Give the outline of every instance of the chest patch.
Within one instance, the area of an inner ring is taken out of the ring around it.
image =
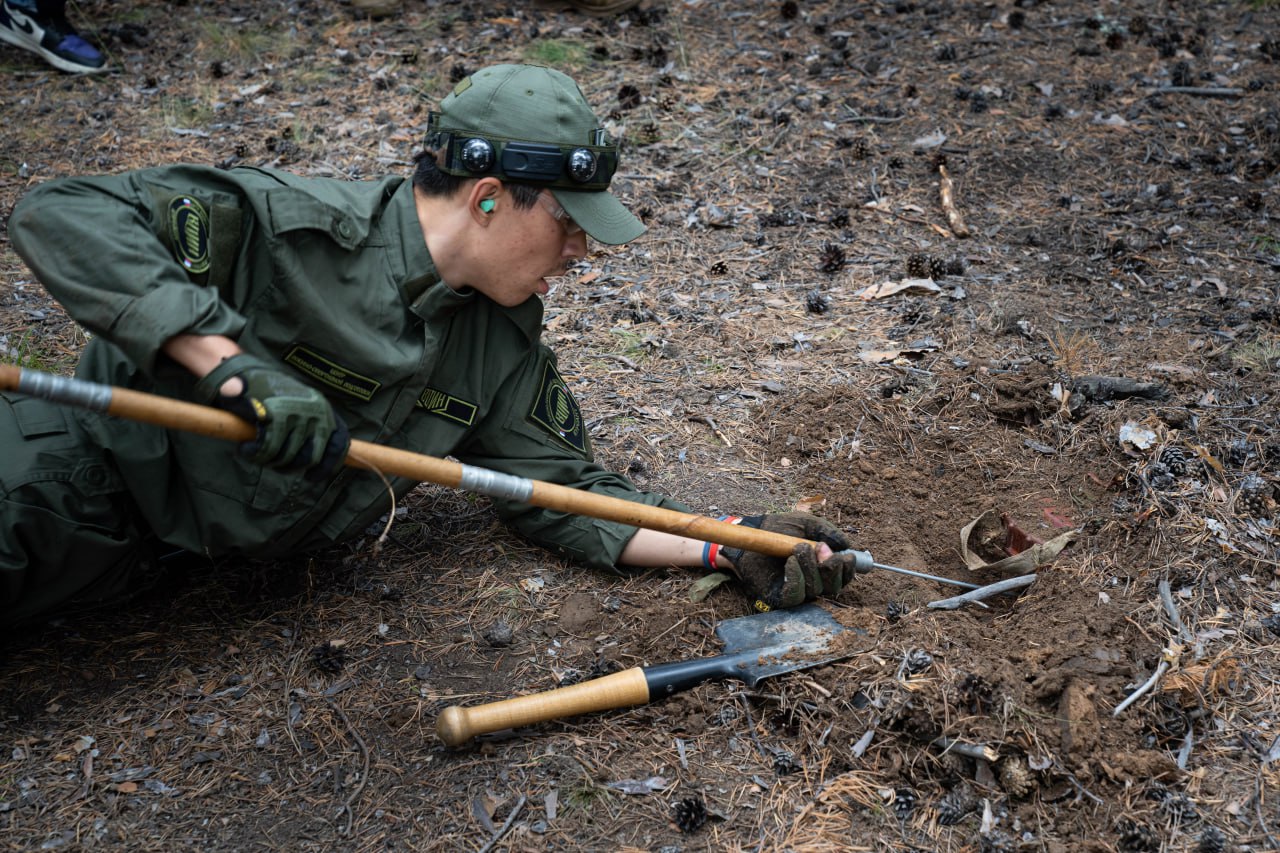
[[[284,356],[284,361],[321,385],[366,402],[370,400],[380,387],[381,383],[373,379],[348,370],[336,362],[302,345],[296,345]]]
[[[432,388],[426,388],[416,402],[416,406],[431,414],[442,417],[468,427],[474,424],[478,407],[474,404]]]
[[[199,201],[187,196],[176,196],[168,203],[168,235],[176,257],[180,264],[190,273],[198,275],[210,271],[210,218],[207,210]]]
[[[585,428],[579,407],[563,379],[550,360],[544,363],[539,389],[528,419],[539,425],[580,453],[587,453],[587,440]]]

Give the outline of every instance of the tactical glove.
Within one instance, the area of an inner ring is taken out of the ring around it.
[[[818,563],[816,545],[798,544],[790,556],[782,558],[724,546],[718,551],[729,560],[760,611],[792,607],[822,595],[834,596],[850,582],[858,571],[867,571],[867,566],[859,567],[853,553],[847,553],[852,546],[843,533],[831,523],[809,513],[792,512],[743,518],[739,523],[746,526],[814,541],[826,543],[835,553],[824,562]]]
[[[350,441],[348,429],[323,394],[257,357],[242,353],[227,358],[195,385],[198,397],[236,415],[258,428],[256,439],[240,444],[241,454],[263,465],[286,471],[304,471],[308,481],[326,480],[345,458]],[[244,389],[236,396],[222,395],[219,390],[226,381],[236,377],[241,379]]]

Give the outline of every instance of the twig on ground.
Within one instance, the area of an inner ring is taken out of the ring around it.
[[[501,839],[510,829],[516,819],[522,811],[527,800],[526,796],[522,795],[513,807],[509,815],[502,826],[496,831],[489,841],[480,851],[480,853],[489,853]]]
[[[1113,716],[1117,717],[1140,697],[1152,689],[1164,675],[1177,661],[1181,651],[1180,647],[1175,644],[1166,647],[1163,651],[1161,660],[1152,676],[1114,709]]]
[[[1161,579],[1158,583],[1158,591],[1170,622],[1181,640],[1185,643],[1191,643],[1195,638],[1186,627],[1181,618],[1175,602],[1173,601],[1170,584],[1167,579]]]
[[[947,218],[949,226],[954,235],[959,238],[969,237],[970,232],[961,214],[956,205],[954,195],[954,185],[944,165],[940,163],[938,167],[940,178],[940,189],[941,203]]]
[[[732,443],[722,432],[717,425],[714,419],[709,416],[699,415],[689,416],[689,421],[702,423],[710,427],[716,436],[723,442],[726,447],[733,447]]]
[[[349,834],[355,821],[351,806],[361,794],[367,782],[370,762],[369,750],[358,732],[340,706],[331,700],[326,700],[331,709],[337,714],[347,728],[348,732],[359,748],[362,756],[362,766],[360,774],[360,781],[346,798],[336,813],[335,817],[340,816],[345,812],[347,816],[347,823],[345,828],[339,828],[339,834],[344,836]]]
[[[1208,97],[1243,97],[1244,89],[1232,87],[1203,87],[1181,86],[1168,86],[1159,88],[1147,93],[1147,97],[1165,94],[1184,94]]]
[[[1178,753],[1176,762],[1179,769],[1186,770],[1190,755],[1194,745],[1194,724],[1189,723],[1184,738],[1184,742]]]
[[[1138,698],[1153,688],[1164,674],[1177,664],[1182,648],[1180,644],[1171,644],[1163,650],[1161,660],[1152,676],[1114,709],[1113,716],[1118,716]],[[1193,640],[1193,636],[1185,626],[1181,618],[1175,602],[1172,597],[1170,585],[1166,578],[1158,581],[1158,592],[1169,620],[1177,637],[1185,642]]]
[[[765,749],[757,734],[754,719],[751,713],[749,699],[746,694],[739,691],[736,695],[741,698],[744,709],[744,713],[747,718],[748,724],[748,730],[759,752],[763,758],[768,759],[772,758],[771,754]]]
[[[600,356],[600,357],[616,361],[622,364],[633,371],[638,371],[639,368],[636,362],[629,358],[619,354],[611,354],[607,353]]]
[[[949,751],[956,754],[971,758],[984,760],[990,763],[994,763],[999,760],[999,753],[997,749],[987,744],[978,744],[963,742],[943,736],[940,736],[933,741],[933,745],[938,747],[945,752]]]
[[[981,604],[983,599],[1012,590],[1028,586],[1037,580],[1038,575],[1030,574],[1007,579],[946,599],[931,602],[926,606],[931,609],[942,609],[953,610],[959,608],[962,604],[971,602]]]

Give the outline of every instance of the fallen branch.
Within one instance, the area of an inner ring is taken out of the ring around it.
[[[938,747],[945,752],[950,752],[970,758],[983,760],[993,764],[1000,758],[999,751],[990,745],[969,743],[948,738],[944,736],[940,736],[933,741],[933,745]]]
[[[361,794],[368,780],[370,760],[369,751],[362,738],[340,706],[330,699],[326,699],[327,703],[347,727],[348,732],[359,748],[362,759],[362,765],[359,782],[343,802],[335,814],[335,818],[341,816],[345,813],[347,820],[346,826],[339,829],[339,834],[345,836],[350,834],[354,823],[354,814],[351,807]]]
[[[1244,89],[1232,87],[1201,87],[1179,86],[1168,86],[1159,88],[1147,93],[1147,97],[1165,94],[1184,94],[1208,97],[1243,97]]]
[[[526,796],[522,795],[513,807],[509,815],[503,824],[490,839],[488,843],[480,850],[480,853],[489,853],[502,838],[510,829],[516,819],[522,811],[526,802]]]
[[[1034,573],[1003,580],[962,594],[954,597],[932,602],[927,605],[929,609],[943,609],[952,610],[957,609],[963,604],[972,602],[979,603],[984,599],[1012,590],[1028,586],[1036,581],[1038,576]]]
[[[1113,716],[1117,717],[1140,697],[1152,689],[1164,675],[1177,661],[1180,655],[1181,648],[1176,645],[1170,645],[1163,650],[1161,660],[1152,676],[1114,709]]]
[[[949,226],[956,237],[963,238],[970,236],[970,232],[955,204],[954,195],[954,186],[945,166],[939,163],[941,203],[947,218]]]

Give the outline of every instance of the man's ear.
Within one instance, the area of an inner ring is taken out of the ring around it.
[[[500,180],[490,177],[486,177],[475,181],[467,192],[466,201],[469,215],[478,224],[487,225],[493,213],[501,202],[501,197],[504,191]]]

